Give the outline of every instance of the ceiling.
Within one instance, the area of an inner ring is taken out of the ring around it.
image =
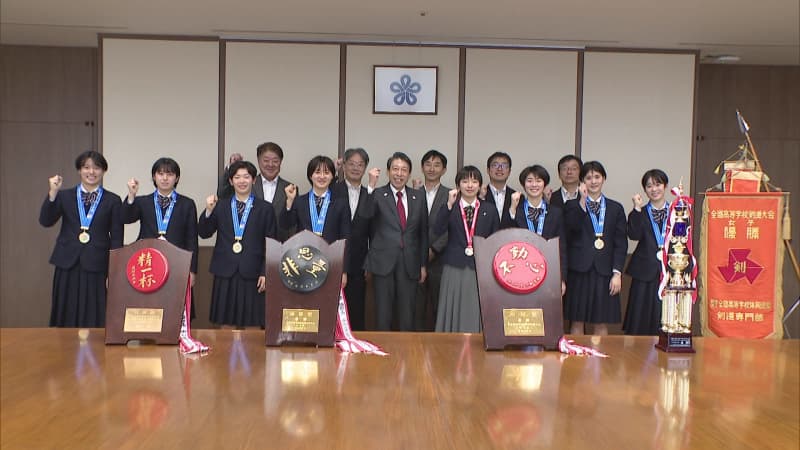
[[[248,0],[136,0],[0,0],[0,42],[5,44],[62,46],[97,46],[97,33],[193,35],[272,40],[475,44],[562,47],[609,47],[700,50],[701,62],[716,62],[713,56],[732,55],[740,57],[738,64],[800,65],[800,0],[679,0],[665,1],[643,0],[483,0],[394,1],[378,0],[295,0],[291,2]]]

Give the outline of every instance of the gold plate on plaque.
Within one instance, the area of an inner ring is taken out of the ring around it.
[[[318,333],[319,327],[319,309],[283,309],[282,314],[282,332],[295,332]]]
[[[543,313],[543,309],[521,309],[513,308],[511,309],[503,309],[504,336],[545,336]]]
[[[160,333],[162,330],[162,326],[164,311],[162,308],[126,308],[123,332],[127,333],[144,332]]]

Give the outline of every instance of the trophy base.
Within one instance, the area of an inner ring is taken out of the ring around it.
[[[695,351],[692,347],[692,337],[691,333],[672,333],[661,331],[659,333],[659,339],[655,347],[665,352],[672,353],[695,353]]]

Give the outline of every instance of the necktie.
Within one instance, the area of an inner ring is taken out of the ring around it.
[[[168,208],[171,202],[171,197],[167,196],[164,196],[159,194],[158,197],[158,202],[161,209],[165,209]]]
[[[405,208],[402,201],[403,194],[402,191],[398,191],[396,195],[397,197],[397,210],[400,222],[401,228],[404,231],[406,226],[406,221]]]
[[[94,191],[90,193],[89,192],[81,191],[81,198],[83,203],[85,207],[89,207],[96,200],[97,196],[97,191]]]
[[[324,199],[324,196],[318,196],[314,195],[315,197],[315,202],[318,215],[319,214],[321,210]]]
[[[657,224],[662,225],[666,217],[667,213],[667,208],[657,210],[653,209],[652,212],[653,218],[656,222]]]
[[[588,203],[588,208],[596,215],[598,215],[601,207],[600,202],[594,201],[589,200],[587,203]]]
[[[529,205],[528,209],[527,214],[528,219],[533,223],[536,224],[540,215],[542,211],[541,208],[535,207],[530,207]]]
[[[245,202],[242,202],[238,200],[236,202],[237,213],[240,219],[244,211],[246,204]]]
[[[472,222],[474,215],[474,206],[470,205],[464,208],[465,213],[468,227],[471,227]]]

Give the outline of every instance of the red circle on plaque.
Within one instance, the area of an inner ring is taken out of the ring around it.
[[[134,253],[128,261],[126,269],[126,276],[131,286],[139,292],[148,293],[154,292],[161,288],[168,278],[169,272],[169,268],[167,258],[158,250],[154,248],[144,248]]]
[[[527,294],[536,290],[543,282],[547,273],[547,263],[541,252],[532,244],[517,241],[506,244],[499,249],[493,260],[493,270],[495,278],[504,289],[519,294]]]

